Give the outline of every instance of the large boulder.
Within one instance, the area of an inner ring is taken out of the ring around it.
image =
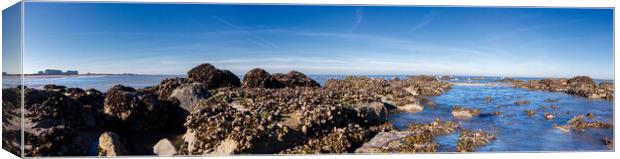
[[[246,88],[281,88],[285,86],[281,83],[281,82],[277,80],[270,74],[266,71],[260,68],[255,68],[246,73],[243,80],[243,87]]]
[[[572,78],[567,81],[568,85],[566,92],[570,94],[579,95],[579,96],[588,97],[592,96],[595,92],[596,86],[596,82],[595,84],[594,80],[587,76],[577,76]]]
[[[171,156],[176,154],[177,152],[176,148],[174,146],[170,140],[166,139],[161,139],[160,141],[156,143],[156,144],[153,148],[153,153],[159,156]]]
[[[174,89],[170,95],[170,99],[175,100],[178,105],[187,111],[191,111],[193,106],[199,101],[199,100],[208,98],[210,95],[209,91],[207,86],[201,83],[186,83],[188,84],[183,84]]]
[[[98,142],[99,140],[98,149],[98,155],[101,156],[113,157],[127,155],[127,151],[121,142],[119,137],[116,133],[112,132],[105,132],[100,135]]]
[[[359,103],[354,105],[353,108],[357,113],[358,118],[362,119],[364,122],[370,125],[375,125],[387,121],[388,115],[387,110],[383,103],[379,102],[373,102],[371,103]]]
[[[116,85],[108,90],[104,104],[104,113],[109,121],[117,124],[112,128],[129,129],[135,131],[147,131],[163,128],[168,124],[166,124],[168,117],[168,112],[169,103],[159,101],[155,95],[136,91],[135,89],[121,85]]]
[[[279,73],[273,74],[273,77],[277,80],[281,82],[284,86],[289,87],[321,87],[318,83],[302,73],[297,71],[291,71],[286,74]]]
[[[24,151],[26,156],[51,156],[74,155],[82,155],[86,154],[86,148],[75,145],[73,140],[79,133],[92,129],[94,125],[88,124],[84,110],[81,104],[57,91],[42,91],[34,89],[26,89],[24,93],[24,106],[25,110],[24,115],[24,141],[25,149]]]
[[[221,70],[216,68],[210,64],[206,63],[197,66],[188,71],[187,75],[189,79],[195,82],[199,82],[204,84],[210,89],[225,87],[238,87],[242,85],[239,78],[231,72],[227,70]]]
[[[604,98],[608,100],[613,100],[614,98],[614,83],[608,82],[602,82],[598,85],[596,93],[600,98]]]
[[[172,78],[168,79],[165,79],[161,81],[158,85],[153,88],[154,94],[156,94],[157,95],[159,100],[169,101],[173,101],[170,98],[172,92],[180,86],[184,84],[191,83],[190,79],[184,78]]]

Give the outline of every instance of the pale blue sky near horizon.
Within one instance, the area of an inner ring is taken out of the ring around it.
[[[255,67],[263,68],[272,73],[296,70],[309,74],[346,75],[385,74],[436,74],[531,77],[571,77],[577,75],[587,75],[601,79],[613,79],[613,9],[607,9],[448,7],[382,6],[236,5],[206,4],[132,4],[110,3],[51,3],[31,2],[25,4],[25,28],[24,73],[31,73],[48,68],[78,70],[82,73],[125,73],[182,75],[199,63],[209,63],[240,75]]]

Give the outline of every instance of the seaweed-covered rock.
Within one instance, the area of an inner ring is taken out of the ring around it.
[[[495,140],[495,136],[491,134],[485,132],[481,130],[475,131],[465,130],[461,130],[458,141],[457,142],[457,151],[460,152],[472,152],[478,147],[486,145]]]
[[[474,109],[466,108],[459,106],[455,106],[452,110],[451,114],[456,118],[463,119],[469,119],[476,116],[480,115],[480,111],[478,109]]]
[[[319,87],[320,85],[315,81],[304,74],[300,72],[296,71],[291,71],[286,74],[279,73],[273,74],[273,76],[276,80],[280,82],[286,87],[293,87],[291,88],[298,87]]]
[[[188,71],[187,75],[190,80],[196,82],[202,83],[206,85],[210,89],[225,87],[238,87],[242,85],[239,78],[231,72],[227,70],[222,70],[215,68],[212,64],[204,63],[206,64],[201,64],[195,67]]]
[[[159,101],[155,95],[139,92],[132,88],[121,85],[116,85],[108,90],[104,104],[104,113],[109,121],[119,124],[113,128],[127,129],[135,131],[146,131],[164,128],[167,124],[168,116],[167,112],[169,104],[165,102]]]
[[[98,142],[99,140],[98,151],[98,155],[101,156],[113,157],[127,155],[127,151],[122,143],[121,144],[120,137],[114,132],[105,132],[100,135]]]
[[[568,124],[570,127],[579,131],[582,131],[588,128],[598,128],[609,129],[613,128],[613,124],[609,123],[607,123],[586,118],[584,115],[576,115],[567,122],[567,126]]]
[[[246,88],[280,88],[284,87],[284,85],[270,74],[266,71],[260,68],[254,68],[245,74],[243,81],[243,87]]]

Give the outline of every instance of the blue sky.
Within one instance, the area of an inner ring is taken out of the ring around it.
[[[208,62],[220,68],[228,69],[239,75],[255,67],[265,68],[268,72],[286,72],[296,70],[309,74],[436,74],[553,77],[569,77],[577,75],[587,75],[597,78],[613,79],[613,9],[507,8],[439,7],[347,6],[224,5],[190,4],[46,3],[34,2],[25,4],[25,57],[24,71],[28,73],[47,68],[74,69],[83,72],[112,73],[182,74],[197,64]]]

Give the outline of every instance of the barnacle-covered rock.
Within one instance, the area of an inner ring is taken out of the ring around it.
[[[452,110],[451,114],[456,118],[461,119],[469,119],[476,116],[480,115],[480,110],[476,109],[467,108],[460,106],[455,106]]]
[[[202,83],[206,85],[210,89],[225,87],[238,87],[242,85],[238,77],[228,70],[223,70],[215,68],[213,65],[206,63],[205,64],[201,64],[195,67],[188,71],[187,75],[190,80],[196,82]]]
[[[270,74],[266,71],[260,68],[254,68],[248,72],[244,75],[243,82],[242,84],[244,88],[280,88],[284,87],[284,85]]]
[[[460,133],[459,138],[457,142],[457,151],[460,152],[473,152],[478,147],[486,145],[495,140],[495,136],[491,134],[485,132],[481,130],[475,131],[465,130],[461,130]]]
[[[449,121],[443,121],[437,117],[433,122],[426,124],[410,124],[407,130],[403,131],[392,131],[380,132],[376,135],[368,142],[363,145],[354,152],[359,153],[386,153],[429,152],[437,152],[438,144],[433,142],[433,137],[441,135],[451,134],[460,129],[460,124]]]
[[[168,78],[163,80],[157,85],[152,88],[153,90],[152,94],[153,93],[157,96],[159,100],[176,102],[172,99],[172,97],[171,96],[174,90],[181,86],[185,84],[191,83],[193,82],[186,78],[180,78],[176,77],[178,78]]]
[[[524,88],[538,90],[542,90],[556,92],[565,92],[569,94],[590,98],[594,99],[601,98],[609,100],[613,100],[613,83],[607,82],[602,82],[597,86],[594,80],[587,76],[577,76],[570,79],[566,79],[562,78],[558,79],[553,79],[549,78],[540,80],[529,80],[526,82],[512,82],[516,88]]]
[[[287,149],[280,153],[291,154],[308,154],[331,153],[345,153],[352,152],[358,147],[370,139],[371,132],[358,125],[351,125],[351,124],[346,127],[342,128],[334,128],[331,133],[329,133],[321,137],[309,139],[306,144]]]
[[[315,81],[304,74],[300,72],[296,71],[291,71],[286,74],[278,73],[273,74],[273,76],[276,80],[280,82],[286,87],[293,87],[291,88],[298,87],[319,87],[320,85]]]
[[[92,129],[94,125],[88,124],[81,104],[57,91],[42,91],[34,89],[26,89],[24,93],[24,106],[25,110],[24,115],[24,139],[25,149],[24,151],[26,156],[40,156],[73,155],[82,155],[86,153],[85,148],[73,145],[73,138],[80,132]]]
[[[104,104],[104,113],[109,121],[118,124],[113,127],[116,129],[128,129],[134,131],[149,131],[163,128],[167,125],[168,115],[168,109],[169,103],[159,101],[155,95],[137,91],[130,87],[126,87],[122,85],[116,85],[108,90]]]

